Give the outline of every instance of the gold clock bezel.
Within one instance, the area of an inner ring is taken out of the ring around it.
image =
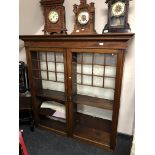
[[[125,3],[120,1],[117,1],[117,2],[113,4],[111,8],[111,12],[112,16],[117,17],[118,17],[122,16],[125,12]],[[120,5],[120,3],[122,8],[123,6],[123,11],[118,11],[121,13],[117,14],[116,13],[114,10],[117,6],[118,5]]]

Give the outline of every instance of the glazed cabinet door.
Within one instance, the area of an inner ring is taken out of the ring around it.
[[[68,123],[68,104],[66,100],[67,96],[67,84],[66,86],[67,81],[66,50],[61,48],[30,48],[28,51],[29,63],[29,67],[31,78],[31,90],[32,94],[33,104],[35,119],[36,124],[40,126],[63,134],[67,134]]]
[[[118,78],[117,78],[119,54],[120,51],[116,50],[108,49],[71,49],[68,53],[69,62],[68,63],[68,93],[70,101],[69,106],[70,118],[70,124],[71,134],[75,138],[86,141],[87,142],[92,143],[103,148],[111,149],[111,145],[112,135],[114,132],[112,128],[113,124],[114,107],[118,104],[115,102],[116,98],[116,93]],[[118,114],[118,109],[114,111]]]

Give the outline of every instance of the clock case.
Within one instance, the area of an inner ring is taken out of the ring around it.
[[[94,3],[92,2],[89,4],[88,5],[86,0],[80,0],[80,5],[76,5],[76,4],[72,7],[74,7],[73,11],[75,14],[75,20],[74,29],[72,33],[73,34],[81,35],[82,34],[97,34],[95,28],[95,10]],[[84,11],[85,11],[89,13],[89,21],[85,24],[80,24],[78,21],[78,17],[79,13],[83,12]]]
[[[41,0],[40,2],[43,8],[43,13],[45,21],[44,29],[43,30],[44,34],[67,34],[66,24],[65,17],[65,7],[63,6],[64,0]],[[48,18],[50,11],[53,11],[51,10],[58,12],[59,16],[59,18],[57,22],[55,23],[50,22],[49,18]]]
[[[106,2],[104,3],[108,4],[108,21],[104,28],[102,33],[105,34],[103,33],[110,32],[117,32],[115,33],[119,32],[117,33],[122,32],[127,32],[131,31],[130,24],[129,26],[128,20],[128,16],[129,4],[129,0],[106,0]],[[116,17],[112,15],[112,5],[117,2],[121,2],[125,3],[125,10],[124,14],[119,17]],[[118,20],[122,20],[123,24],[121,25],[117,25],[117,24],[114,26],[111,25],[112,23],[116,18],[122,18]]]

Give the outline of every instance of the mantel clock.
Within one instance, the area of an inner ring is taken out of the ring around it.
[[[108,5],[108,22],[105,26],[103,30],[103,33],[110,32],[128,32],[130,29],[130,27],[128,23],[128,16],[129,4],[129,0],[106,0],[106,2]]]
[[[73,34],[96,34],[95,27],[94,29],[95,21],[95,10],[94,3],[87,4],[87,1],[85,0],[80,0],[80,5],[76,5],[75,3],[74,8],[73,10],[75,14],[75,22],[74,29],[72,33]]]
[[[66,31],[65,13],[65,7],[63,6],[64,0],[41,0],[41,2],[40,2],[43,8],[45,22],[44,29],[44,34],[66,34],[67,29]]]

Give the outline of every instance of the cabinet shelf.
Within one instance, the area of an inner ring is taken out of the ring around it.
[[[42,118],[41,120],[40,118],[39,126],[45,129],[46,129],[56,132],[60,134],[66,135],[66,124],[62,122],[58,121],[48,118]]]
[[[36,59],[32,59],[32,61],[44,62],[48,62],[59,63],[65,63],[62,61],[54,61],[46,60],[48,61],[44,60]]]
[[[110,147],[110,143],[111,121],[102,119],[100,118],[93,117],[88,115],[77,113],[76,114],[76,124],[74,129],[73,136],[74,137],[80,140],[84,140],[84,141],[98,145],[100,145],[102,147],[107,146],[105,147]]]
[[[114,109],[113,108],[113,103],[115,102],[110,100],[98,98],[96,97],[92,97],[84,95],[74,95],[73,98],[73,102],[77,104],[81,104],[91,106],[105,109],[110,110]]]
[[[45,89],[41,89],[43,90],[38,91],[36,95],[38,96],[36,97],[39,97],[45,100],[47,100],[59,102],[63,104],[65,104],[65,93],[63,92],[51,90]]]
[[[110,134],[106,132],[97,130],[98,129],[89,128],[81,125],[77,125],[75,129],[75,131],[73,135],[73,137],[78,139],[84,141],[91,143],[104,148],[104,145],[106,149],[107,147],[110,148]]]
[[[98,66],[103,66],[101,67],[107,66],[116,67],[116,65],[110,64],[101,64],[93,63],[79,62],[72,61],[73,64],[86,65],[95,66],[93,65]]]

